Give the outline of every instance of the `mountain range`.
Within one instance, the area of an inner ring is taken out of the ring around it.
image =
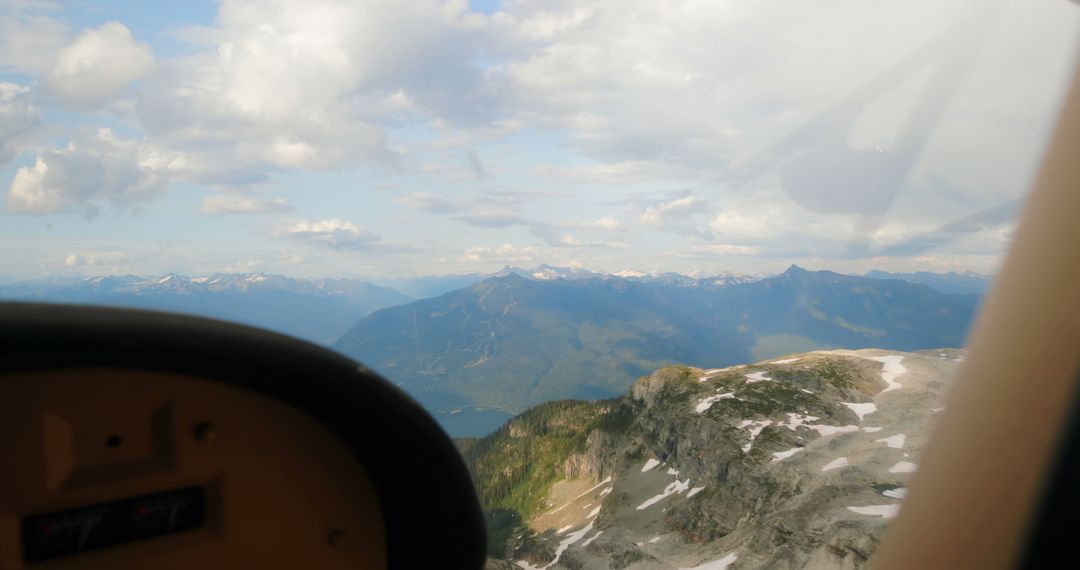
[[[948,349],[912,352],[874,350],[814,352],[721,369],[674,366],[659,369],[635,382],[626,395],[604,401],[554,401],[529,409],[487,437],[457,442],[473,474],[489,527],[490,568],[688,570],[803,568],[865,569],[890,519],[901,510],[907,478],[914,472],[963,351]]]
[[[199,277],[189,277],[171,274],[150,278],[138,276],[118,276],[43,280],[0,285],[0,299],[117,306],[172,311],[226,320],[265,328],[322,344],[331,344],[359,320],[375,310],[408,302],[413,299],[391,288],[351,279],[326,279],[308,280],[256,273],[243,274],[221,274]]]
[[[722,279],[674,279],[581,275],[574,279],[525,277],[512,270],[444,295],[378,311],[361,320],[332,346],[398,383],[432,410],[452,435],[477,435],[489,432],[518,411],[546,401],[568,398],[592,400],[617,396],[641,375],[674,362],[711,369],[810,349],[876,347],[899,350],[962,346],[980,296],[944,293],[927,286],[896,279],[874,279],[792,267],[780,275],[762,278]]]
[[[514,274],[530,280],[541,281],[620,278],[631,281],[664,283],[674,285],[694,286],[700,282],[712,282],[718,284],[729,284],[756,281],[767,275],[748,275],[728,272],[706,277],[698,277],[671,272],[646,272],[634,270],[624,270],[613,273],[608,273],[577,267],[564,267],[542,264],[533,268],[524,268],[513,266],[507,266],[495,273],[471,273],[427,276],[407,278],[390,278],[378,280],[379,284],[391,287],[415,298],[425,298],[436,297],[452,291],[470,286],[492,277],[499,277]]]
[[[874,270],[863,275],[866,277],[876,279],[897,279],[929,286],[944,293],[972,294],[983,295],[988,291],[993,276],[972,272],[956,272],[940,273],[924,272],[897,273]]]
[[[531,280],[545,281],[559,279],[565,280],[618,278],[641,282],[659,282],[674,285],[694,286],[702,282],[711,282],[715,284],[732,284],[752,282],[774,276],[770,274],[745,274],[726,272],[707,276],[653,271],[649,272],[629,269],[608,273],[577,267],[562,267],[543,264],[533,268],[507,266],[495,273],[470,273],[426,276],[406,278],[387,278],[376,280],[378,284],[394,288],[417,299],[434,297],[478,283],[490,277],[504,276],[513,273]],[[891,272],[872,270],[861,276],[873,279],[896,279],[926,285],[944,293],[973,294],[984,295],[994,276],[967,271],[940,273],[924,272]]]

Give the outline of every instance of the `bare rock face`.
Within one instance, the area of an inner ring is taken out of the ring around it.
[[[564,463],[563,471],[565,479],[585,479],[599,481],[619,463],[616,454],[618,439],[603,431],[595,430],[588,433],[583,452],[571,454]]]
[[[627,397],[594,403],[563,402],[527,412],[501,430],[469,447],[466,456],[477,477],[485,509],[505,515],[492,526],[492,536],[507,540],[493,549],[522,568],[692,568],[706,563],[716,568],[865,568],[888,524],[903,504],[905,479],[913,472],[954,370],[963,357],[961,350],[939,350],[910,353],[875,350],[816,352],[745,366],[710,371],[678,366],[660,369],[634,383]],[[495,468],[514,465],[504,482]],[[552,463],[545,471],[534,462]]]
[[[690,376],[692,369],[687,367],[676,366],[662,368],[655,371],[648,376],[640,379],[631,386],[630,396],[633,400],[642,402],[651,406],[665,391],[674,392],[680,392],[685,391],[691,381]]]

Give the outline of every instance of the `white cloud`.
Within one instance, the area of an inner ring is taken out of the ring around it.
[[[812,256],[832,260],[923,254],[987,255],[1007,240],[1008,218],[969,219],[971,215],[1017,198],[1031,177],[1073,60],[1078,24],[1075,7],[1061,1],[1032,7],[1015,0],[981,2],[922,0],[890,5],[853,4],[847,0],[791,1],[512,0],[491,17],[470,12],[466,1],[222,0],[212,24],[178,33],[190,43],[172,56],[157,55],[117,21],[80,31],[59,22],[65,12],[7,0],[0,13],[0,70],[32,77],[0,88],[0,163],[36,145],[37,161],[17,170],[6,197],[8,212],[42,213],[136,207],[178,181],[209,185],[221,194],[203,199],[203,212],[284,211],[286,204],[244,193],[253,183],[296,170],[342,170],[361,179],[371,171],[400,188],[439,188],[400,196],[397,205],[463,222],[458,231],[532,234],[544,254],[558,255],[567,235],[590,248],[616,242],[641,255],[681,247],[700,255]],[[1002,19],[959,73],[930,73],[964,50],[965,32],[933,39],[957,21],[976,26],[999,6]],[[390,250],[393,246],[354,229],[308,230],[280,236],[339,249]],[[430,224],[413,240],[443,240],[447,222],[420,217]],[[560,188],[559,200],[521,206],[544,185]],[[78,124],[111,125],[126,138],[85,135]],[[928,85],[930,107],[944,101],[941,113],[910,113]],[[629,220],[669,234],[641,239],[623,226]],[[523,255],[520,247],[478,249],[476,256]],[[645,197],[620,203],[619,220],[600,207],[624,200],[632,190]],[[95,107],[94,112],[71,116],[57,106]],[[454,251],[485,240],[461,234]],[[45,130],[39,122],[55,111],[57,119]],[[523,190],[520,194],[481,191],[496,188]]]
[[[613,231],[621,229],[623,227],[621,222],[613,217],[607,216],[588,222],[581,224],[583,228],[588,228]]]
[[[690,251],[694,252],[691,257],[697,256],[707,259],[714,256],[739,256],[760,255],[763,250],[759,247],[729,244],[711,244],[701,244],[691,247]]]
[[[478,245],[465,249],[457,261],[467,267],[482,267],[488,269],[509,265],[528,266],[544,263],[560,266],[579,267],[588,266],[592,269],[596,266],[582,260],[583,255],[587,256],[590,250],[603,250],[606,257],[616,251],[628,249],[628,245],[621,242],[603,242],[585,243],[568,234],[555,235],[544,245],[515,245],[511,243],[504,243],[500,245]]]
[[[562,234],[553,245],[564,247],[580,247],[586,245],[570,234]]]
[[[517,247],[508,243],[497,246],[477,246],[468,248],[459,261],[471,263],[508,265],[521,264],[530,264],[547,258],[542,253],[541,249],[535,246]]]
[[[140,205],[158,196],[169,182],[177,178],[183,170],[182,159],[153,149],[144,140],[118,139],[110,129],[100,129],[95,135],[71,141],[65,148],[48,148],[39,152],[34,164],[17,170],[8,192],[5,204],[8,211],[15,213],[42,214],[81,210],[90,215],[109,205],[124,209]]]
[[[42,14],[39,9],[44,3],[27,4],[23,6],[0,5],[0,69],[9,70],[20,73],[37,74],[45,71],[52,65],[55,58],[67,41],[67,27],[61,22],[53,18]]]
[[[380,234],[347,221],[336,218],[313,221],[302,220],[282,228],[274,234],[278,237],[288,239],[301,243],[343,251],[349,250],[356,251],[392,253],[406,253],[422,251],[423,248],[412,245],[384,241]]]
[[[785,229],[776,227],[777,221],[783,219],[778,211],[770,215],[753,211],[734,209],[727,209],[718,213],[709,223],[709,227],[719,239],[730,241],[758,241],[770,238]]]
[[[277,235],[301,241],[321,244],[342,249],[363,249],[380,241],[382,236],[374,232],[337,218],[311,222],[302,220],[279,230]]]
[[[255,196],[238,194],[222,194],[204,197],[201,202],[200,212],[206,214],[232,214],[289,212],[295,209],[283,198],[276,198],[268,199]]]
[[[538,173],[568,181],[625,184],[659,179],[706,188],[723,195],[742,195],[786,207],[789,199],[831,226],[831,248],[874,230],[875,219],[943,223],[1017,195],[1026,187],[1049,126],[1075,52],[1078,23],[1075,7],[1061,3],[1033,9],[1018,1],[979,3],[924,0],[892,5],[858,5],[836,0],[802,4],[772,0],[757,3],[602,0],[587,3],[521,0],[510,5],[502,25],[510,35],[532,38],[533,44],[515,53],[504,69],[522,120],[567,133],[569,146],[595,163],[582,166],[541,166]],[[962,205],[927,201],[910,187],[934,175],[956,180],[968,194]],[[642,218],[653,227],[697,234],[655,205]],[[780,207],[772,221],[773,233],[796,227],[807,219],[796,208]],[[761,238],[760,229],[728,219],[722,223],[742,240]],[[1044,86],[1032,102],[1030,85]],[[982,46],[964,40],[986,36]]]
[[[704,200],[694,195],[688,195],[657,204],[647,206],[641,216],[641,221],[652,228],[660,230],[670,230],[694,224],[693,217],[700,212],[704,204]]]
[[[562,222],[549,224],[544,227],[551,229],[573,230],[596,231],[621,231],[625,229],[624,223],[612,216],[605,216],[591,220],[573,220]]]
[[[718,174],[765,148],[859,86],[921,46],[964,10],[962,3],[927,0],[887,6],[853,6],[841,0],[824,0],[811,6],[775,0],[760,2],[650,2],[646,0],[598,0],[590,3],[524,0],[512,4],[503,26],[510,35],[531,41],[506,64],[506,77],[515,98],[515,108],[531,121],[567,131],[575,148],[602,164],[593,170],[653,164],[672,172],[682,167],[692,172]]]
[[[472,61],[480,39],[480,23],[463,3],[426,0],[404,3],[379,0],[362,3],[328,0],[306,2],[226,0],[220,4],[216,26],[186,33],[203,45],[195,54],[168,62],[143,93],[138,107],[140,123],[161,138],[196,155],[208,181],[219,181],[226,168],[233,174],[251,172],[244,178],[257,178],[281,170],[350,168],[362,164],[395,166],[400,156],[388,147],[384,126],[431,115],[459,122],[490,111],[492,107],[468,95],[484,88],[484,76]],[[484,166],[478,160],[468,162],[475,173]]]
[[[119,268],[130,268],[135,258],[130,252],[120,251],[86,251],[68,254],[64,259],[63,265],[68,268],[99,268],[110,273],[114,272]]]
[[[14,158],[31,140],[31,135],[35,133],[43,123],[40,111],[33,103],[30,96],[30,88],[12,83],[0,82],[0,167],[4,166]]]
[[[46,90],[66,103],[81,106],[94,106],[104,103],[119,94],[132,82],[146,75],[152,70],[154,63],[153,51],[146,43],[136,40],[126,26],[117,22],[108,22],[98,27],[85,30],[69,45],[60,50],[53,65],[43,77]]]

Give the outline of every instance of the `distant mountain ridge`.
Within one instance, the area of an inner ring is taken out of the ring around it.
[[[834,347],[912,350],[941,346],[961,346],[979,299],[973,295],[948,295],[923,285],[896,280],[878,280],[823,271],[806,271],[794,265],[779,276],[728,284],[721,280],[702,279],[689,283],[660,280],[630,280],[613,276],[530,280],[513,271],[440,296],[374,312],[346,333],[334,346],[398,383],[448,422],[450,413],[471,405],[505,410],[503,418],[530,405],[561,398],[597,399],[617,395],[638,377],[664,365],[680,363],[711,368],[788,353]],[[453,435],[483,434],[463,428]],[[452,433],[459,428],[444,422]]]
[[[686,275],[673,272],[646,272],[634,270],[624,270],[613,273],[608,273],[577,267],[556,266],[544,264],[531,268],[525,268],[509,265],[494,273],[469,273],[427,276],[408,278],[387,278],[374,280],[381,284],[394,288],[417,299],[435,297],[493,278],[513,274],[532,280],[539,281],[619,278],[631,281],[646,282],[661,282],[675,285],[696,286],[700,283],[709,282],[716,284],[732,284],[759,280],[769,275],[749,275],[727,272],[705,277]]]
[[[619,278],[639,282],[655,282],[692,287],[704,284],[728,285],[758,281],[777,275],[768,273],[750,274],[723,272],[714,275],[686,274],[671,272],[626,269],[610,273],[579,267],[556,266],[543,264],[532,268],[508,266],[494,273],[469,273],[375,280],[380,283],[397,289],[415,298],[425,298],[434,297],[478,283],[488,278],[516,274],[527,279],[539,281]],[[933,273],[929,272],[894,273],[874,269],[861,276],[874,279],[896,279],[929,286],[943,293],[985,294],[993,276],[970,272]]]
[[[962,272],[935,273],[922,271],[920,272],[898,273],[873,270],[863,276],[875,279],[896,279],[926,285],[945,293],[972,294],[984,295],[992,282],[993,276],[968,271]]]
[[[670,285],[691,287],[715,285],[720,286],[754,282],[770,276],[762,274],[752,275],[726,272],[710,276],[699,277],[672,272],[645,272],[634,270],[624,270],[613,273],[607,273],[576,267],[559,267],[544,264],[531,269],[508,266],[493,275],[495,277],[516,274],[531,280],[546,281],[561,279],[569,280],[618,278],[636,282],[659,283]]]
[[[131,275],[30,281],[0,286],[0,299],[120,306],[180,312],[227,320],[266,328],[322,344],[330,344],[357,321],[375,310],[412,301],[409,297],[393,289],[351,279],[323,279],[309,280],[259,273],[225,274],[191,277],[170,273],[161,276],[149,277]]]

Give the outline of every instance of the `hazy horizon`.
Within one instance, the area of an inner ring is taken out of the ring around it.
[[[202,278],[218,275],[228,276],[261,275],[306,280],[331,279],[340,279],[366,281],[373,284],[393,287],[392,283],[414,280],[448,278],[471,276],[482,276],[486,278],[511,269],[530,271],[542,268],[583,270],[601,275],[616,276],[623,272],[639,272],[645,275],[675,274],[695,279],[704,279],[726,276],[737,276],[759,278],[773,277],[781,274],[793,266],[812,272],[825,271],[854,276],[863,276],[874,271],[882,271],[899,274],[928,273],[935,275],[945,275],[952,274],[992,279],[995,274],[966,271],[947,271],[937,272],[921,270],[906,272],[893,272],[875,268],[861,272],[851,272],[837,271],[827,267],[810,267],[798,264],[791,264],[780,270],[767,272],[745,273],[726,271],[684,273],[661,271],[640,271],[634,268],[625,268],[615,272],[603,271],[583,266],[556,266],[548,264],[541,264],[536,266],[523,267],[507,265],[494,271],[484,271],[414,275],[389,275],[376,277],[332,275],[304,276],[278,272],[256,271],[245,271],[198,273],[185,273],[181,272],[94,274],[89,272],[75,273],[58,273],[37,277],[22,278],[0,275],[0,283],[11,283],[43,281],[53,279],[77,279],[81,280],[110,277],[131,277],[154,279],[173,274],[187,278]]]

